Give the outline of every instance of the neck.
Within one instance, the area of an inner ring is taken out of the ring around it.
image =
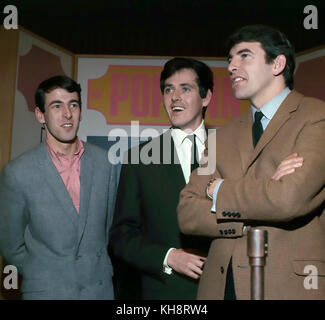
[[[197,125],[197,123],[194,125],[183,127],[172,127],[175,129],[179,129],[188,134],[192,134],[194,132],[200,127],[203,120],[201,120]]]
[[[61,142],[54,139],[48,138],[46,140],[47,144],[56,152],[58,152],[65,155],[67,157],[71,159],[76,152],[78,147],[78,139],[76,136],[73,141],[69,142]]]
[[[275,82],[272,86],[267,89],[269,90],[264,90],[255,96],[250,99],[251,104],[255,107],[255,108],[260,109],[269,101],[279,94],[284,90],[286,86],[282,83],[280,84]]]

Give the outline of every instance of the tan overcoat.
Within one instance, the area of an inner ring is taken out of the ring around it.
[[[265,270],[265,299],[325,299],[325,129],[325,102],[315,99],[306,97],[293,90],[283,102],[267,127],[255,149],[252,144],[252,116],[250,111],[217,131],[215,137],[210,140],[206,154],[215,166],[212,174],[203,175],[197,170],[193,172],[189,183],[181,192],[178,210],[178,217],[181,230],[185,233],[210,236],[214,238],[199,286],[198,299],[223,299],[227,266],[232,255],[233,269],[236,294],[238,299],[250,299],[250,270],[246,247],[248,229],[254,226],[267,230],[269,247]],[[303,166],[290,175],[285,176],[278,181],[270,179],[283,158],[295,152],[304,158]],[[216,214],[211,213],[212,202],[206,195],[206,186],[212,177],[220,177],[225,179],[218,192]]]

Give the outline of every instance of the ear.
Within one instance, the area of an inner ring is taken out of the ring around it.
[[[35,111],[34,109],[36,119],[39,123],[44,124],[45,124],[45,119],[44,115],[38,107],[35,107]]]
[[[203,98],[203,105],[204,107],[208,106],[212,97],[212,93],[210,89],[209,88],[207,94],[205,98]]]
[[[278,55],[273,62],[273,74],[274,76],[278,76],[285,68],[286,64],[286,57],[282,54],[280,55]]]

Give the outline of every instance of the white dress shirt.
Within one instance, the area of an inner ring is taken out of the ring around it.
[[[188,183],[190,178],[191,172],[192,145],[192,141],[186,137],[195,134],[196,136],[196,140],[198,155],[198,159],[200,162],[205,147],[205,143],[207,136],[206,130],[204,125],[204,121],[202,121],[199,127],[193,132],[186,132],[180,129],[171,129],[171,135],[173,139],[178,158],[182,169],[186,184]],[[170,248],[167,252],[163,264],[163,272],[167,274],[172,274],[172,268],[168,267],[167,260],[168,254],[175,248]]]
[[[206,129],[205,131],[204,121],[202,121],[200,125],[193,133],[191,132],[190,134],[180,129],[171,129],[171,135],[174,141],[175,147],[182,169],[186,184],[189,182],[191,171],[191,165],[192,141],[186,137],[195,134],[196,136],[196,141],[198,153],[198,160],[201,161],[202,154],[205,148],[205,143],[207,136]]]

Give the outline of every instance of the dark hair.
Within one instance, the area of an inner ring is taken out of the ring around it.
[[[165,87],[165,80],[170,77],[175,73],[183,69],[191,69],[195,72],[197,76],[196,81],[199,87],[199,92],[201,99],[205,98],[209,89],[213,92],[213,74],[210,68],[204,63],[195,59],[178,57],[170,60],[166,62],[160,76],[160,89],[163,94]]]
[[[42,113],[46,112],[45,111],[45,94],[50,92],[55,89],[59,88],[64,89],[69,92],[71,93],[73,92],[77,92],[80,106],[81,108],[81,89],[80,85],[70,78],[66,76],[64,76],[58,75],[60,76],[55,76],[43,81],[38,87],[35,93],[35,103]]]
[[[295,55],[294,48],[284,34],[280,31],[273,28],[269,26],[263,25],[248,25],[250,26],[245,26],[236,31],[228,40],[227,45],[228,52],[237,44],[241,42],[259,42],[266,53],[266,58],[265,56],[266,63],[272,63],[277,56],[283,54],[286,58],[286,65],[282,73],[284,77],[286,86],[287,86],[291,89],[293,89],[294,80],[293,75],[295,68]]]
[[[175,73],[181,70],[186,69],[190,69],[194,71],[197,75],[196,80],[199,88],[199,92],[201,99],[205,98],[209,90],[213,93],[213,88],[214,84],[213,79],[213,75],[212,71],[209,66],[202,62],[194,59],[181,57],[173,58],[166,62],[160,76],[160,85],[161,93],[163,94],[165,87],[165,80],[172,76]],[[206,105],[202,110],[202,115],[204,119],[205,114],[207,107]]]

